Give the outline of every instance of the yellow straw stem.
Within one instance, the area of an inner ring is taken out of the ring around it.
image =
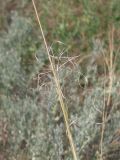
[[[51,67],[52,72],[54,77],[54,80],[56,85],[56,89],[59,99],[60,104],[63,114],[66,128],[67,134],[71,148],[74,160],[77,160],[77,156],[75,147],[74,143],[70,129],[69,123],[68,116],[65,106],[63,99],[62,92],[58,77],[56,72],[55,67],[52,61],[48,47],[44,34],[40,20],[39,15],[38,17],[38,13],[34,0],[32,0],[33,5],[36,16],[39,26],[39,27],[41,31],[45,46],[49,60]]]

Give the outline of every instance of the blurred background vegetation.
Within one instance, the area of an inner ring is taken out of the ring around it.
[[[116,130],[120,130],[120,104],[119,100],[120,92],[120,83],[119,79],[120,67],[120,52],[119,48],[120,40],[120,0],[71,0],[61,0],[57,1],[53,0],[35,0],[48,45],[52,56],[56,57],[55,62],[56,67],[60,67],[59,72],[59,76],[60,82],[67,107],[72,132],[75,143],[77,149],[78,159],[83,160],[99,160],[101,152],[100,148],[102,115],[105,98],[109,93],[106,91],[109,85],[109,68],[104,62],[103,52],[107,58],[109,63],[110,43],[109,34],[114,27],[113,58],[115,64],[113,82],[111,96],[110,110],[108,111],[109,119],[106,124],[103,142],[103,160],[120,160],[120,142],[115,145],[111,145],[111,140]],[[35,15],[31,0],[8,0],[4,1],[0,0],[0,160],[72,160],[71,150],[67,139],[64,124],[63,116],[59,107],[58,98],[56,94],[53,77],[50,71],[50,66],[44,46],[40,31],[37,24]]]

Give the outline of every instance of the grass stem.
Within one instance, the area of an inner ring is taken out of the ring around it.
[[[68,117],[68,113],[67,113],[63,98],[62,93],[61,87],[59,81],[59,79],[57,75],[57,72],[56,72],[54,63],[53,63],[51,58],[49,49],[48,48],[47,41],[46,41],[44,33],[42,27],[40,19],[38,15],[38,13],[34,0],[32,0],[32,2],[36,16],[39,26],[43,39],[47,53],[51,67],[52,72],[54,77],[54,80],[56,85],[56,89],[59,99],[60,104],[63,114],[66,128],[67,134],[71,148],[74,160],[77,160],[77,156],[75,147],[74,143],[70,129]]]

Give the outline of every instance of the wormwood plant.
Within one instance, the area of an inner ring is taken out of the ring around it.
[[[5,160],[17,159],[18,160],[62,160],[72,160],[71,150],[68,139],[66,137],[66,129],[64,125],[64,119],[60,109],[60,105],[58,101],[59,98],[56,93],[56,87],[54,83],[54,78],[49,69],[48,60],[43,46],[41,45],[42,41],[41,37],[36,36],[36,33],[33,28],[32,22],[29,18],[24,18],[15,12],[11,14],[11,23],[6,32],[1,33],[0,44],[0,159]],[[87,64],[84,72],[80,65],[70,62],[68,58],[69,63],[61,66],[55,62],[54,66],[57,72],[64,100],[67,105],[67,111],[69,114],[69,119],[68,123],[71,130],[72,131],[77,153],[79,159],[84,160],[86,159],[91,160],[95,160],[99,158],[100,152],[100,144],[102,120],[102,114],[104,103],[104,96],[109,94],[104,89],[104,82],[108,83],[104,76],[99,77],[97,64],[93,65],[90,63]],[[115,131],[120,128],[119,119],[119,90],[120,84],[117,75],[113,81],[113,86],[111,91],[112,101],[111,105],[112,109],[106,123],[106,128],[104,133],[103,146],[103,157],[111,158],[114,151],[115,156],[117,156],[116,151],[112,147],[112,153],[110,143]],[[98,40],[100,46],[96,43],[96,39],[93,44],[93,49],[92,51],[97,53],[105,48],[102,42]],[[116,10],[116,1],[110,3],[112,10]],[[115,22],[119,21],[119,15],[117,10],[115,13]],[[87,11],[85,14],[89,19]],[[119,55],[119,50],[117,50],[117,54]],[[119,70],[119,65],[117,65],[117,69]],[[54,59],[54,55],[50,56]],[[62,63],[58,56],[60,63]],[[116,40],[118,45],[119,41]]]
[[[37,40],[33,38],[35,38],[35,34],[33,31],[31,21],[22,17],[18,16],[16,12],[13,12],[11,16],[11,21],[12,21],[7,33],[4,33],[0,39],[0,72],[1,70],[0,79],[0,83],[1,83],[0,87],[5,89],[6,90],[11,89],[14,87],[19,87],[21,94],[27,86],[26,82],[28,81],[34,72],[32,71],[37,71],[38,67],[40,69],[44,64],[45,60],[45,56],[44,56],[39,52],[44,52],[44,50],[39,50],[37,42]],[[36,62],[36,60],[35,55],[39,57],[41,57],[39,63]]]

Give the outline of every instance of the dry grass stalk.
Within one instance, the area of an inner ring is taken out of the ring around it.
[[[42,34],[43,39],[47,53],[51,67],[52,72],[54,77],[54,80],[56,85],[56,89],[59,99],[60,104],[63,114],[66,128],[67,134],[71,148],[74,160],[77,160],[77,156],[75,147],[74,143],[70,129],[68,118],[68,113],[67,113],[65,105],[63,100],[61,87],[59,81],[56,70],[55,71],[55,66],[51,58],[49,49],[48,48],[48,47],[44,34],[41,23],[39,18],[38,13],[34,0],[32,0],[32,2],[35,12],[38,23]]]
[[[108,68],[109,75],[109,79],[108,92],[107,100],[106,102],[105,93],[105,83],[104,86],[104,103],[102,117],[102,125],[101,132],[100,147],[100,160],[103,160],[103,142],[105,129],[105,125],[107,121],[108,115],[109,117],[108,113],[108,109],[109,111],[113,108],[109,108],[107,107],[112,107],[111,104],[112,99],[110,98],[112,98],[111,94],[112,94],[113,81],[114,77],[114,70],[115,66],[113,62],[113,58],[114,44],[114,28],[113,25],[111,29],[110,30],[108,38],[109,36],[109,59],[107,60],[106,56],[105,58],[105,62]],[[106,75],[106,70],[105,72],[105,77]]]

